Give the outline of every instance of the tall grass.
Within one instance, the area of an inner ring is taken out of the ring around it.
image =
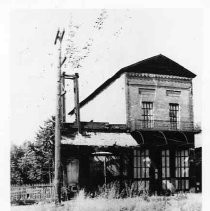
[[[119,183],[112,183],[105,186],[101,187],[95,194],[94,198],[83,190],[81,190],[75,198],[72,204],[72,209],[70,210],[77,211],[87,211],[91,210],[98,211],[155,211],[201,211],[201,194],[197,194],[189,193],[187,194],[183,193],[179,193],[169,197],[163,196],[149,196],[148,192],[142,188],[137,190],[135,184],[125,184],[125,188],[121,191],[120,188]]]
[[[73,204],[71,210],[76,211],[88,211],[92,210],[97,211],[201,211],[201,194],[183,194],[170,197],[151,196],[144,197],[147,195],[135,196],[137,197],[115,198],[111,198],[112,194],[110,195],[106,195],[106,197],[102,196],[98,196],[95,198],[91,198],[86,195],[84,191],[80,191]]]
[[[173,196],[168,197],[164,196],[151,196],[144,190],[140,191],[136,191],[135,185],[125,185],[125,187],[122,191],[120,188],[119,183],[112,183],[105,186],[101,187],[95,192],[94,197],[83,190],[80,190],[73,200],[64,203],[64,206],[55,208],[53,204],[47,205],[40,205],[35,207],[28,207],[25,209],[19,209],[22,211],[27,210],[34,211],[50,211],[54,210],[59,211],[201,211],[201,194],[190,193],[186,194],[182,193],[176,194]],[[12,209],[12,211],[18,211],[18,209]]]
[[[98,190],[93,194],[88,195],[90,196],[94,195],[94,197],[105,198],[111,199],[126,198],[131,197],[135,197],[139,196],[144,197],[148,196],[148,191],[145,190],[143,186],[143,184],[137,186],[137,183],[128,183],[126,182],[120,185],[120,182],[114,182],[98,187]],[[123,184],[123,189],[122,187]]]

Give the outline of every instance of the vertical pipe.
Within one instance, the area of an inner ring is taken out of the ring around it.
[[[56,108],[55,127],[55,203],[58,204],[61,202],[61,196],[60,179],[60,165],[61,167],[60,160],[60,150],[61,140],[60,127],[60,123],[61,111],[60,113],[61,97],[61,42],[60,40],[59,53],[58,69],[57,74],[57,89],[56,104]]]
[[[106,173],[106,156],[104,156],[104,177],[105,189],[106,187],[107,182]]]
[[[181,191],[182,184],[181,175],[181,171],[182,169],[181,166],[182,168],[181,163],[181,149],[179,152],[180,154],[178,154],[179,158],[179,188]],[[180,185],[180,183],[181,183],[181,184]]]

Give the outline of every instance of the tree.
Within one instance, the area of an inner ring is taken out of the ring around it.
[[[31,150],[34,154],[36,158],[36,168],[39,170],[35,171],[39,173],[39,178],[40,182],[44,182],[49,181],[47,182],[52,182],[53,175],[54,171],[54,142],[55,138],[54,134],[55,124],[55,118],[54,116],[44,122],[44,126],[40,128],[36,136],[35,141],[33,148],[31,146]],[[32,176],[33,175],[31,171],[31,178]]]
[[[21,146],[12,145],[11,149],[11,184],[18,184],[41,183],[52,183],[53,174],[54,170],[53,171],[54,163],[54,136],[55,118],[51,116],[51,118],[44,122],[44,126],[40,128],[36,135],[34,142],[26,142]]]
[[[19,147],[15,145],[13,145],[11,146],[10,159],[11,175],[11,184],[19,184],[23,183],[23,181],[25,177],[23,176],[23,172],[19,165],[20,158],[21,159],[24,155],[24,151],[22,147],[21,146]]]

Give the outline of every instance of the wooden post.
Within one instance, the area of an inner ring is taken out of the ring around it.
[[[78,80],[79,76],[78,73],[75,73],[74,83],[74,87],[75,99],[74,97],[75,101],[75,105],[76,121],[78,129],[78,132],[81,133],[80,118],[80,113],[79,98],[79,87]]]
[[[79,75],[80,74],[76,73],[73,75],[66,75],[64,72],[64,77],[65,79],[69,79],[73,80],[74,86],[74,99],[75,109],[74,107],[75,115],[75,121],[77,125],[78,128],[78,132],[81,133],[80,117],[80,112],[79,97],[79,85],[78,81]]]
[[[62,97],[62,122],[66,122],[66,115],[65,100],[65,72],[63,72],[62,77],[62,92],[63,90]]]
[[[61,62],[62,40],[65,32],[64,29],[62,33],[60,33],[60,29],[59,31],[58,29],[54,44],[56,45],[58,39],[59,41],[59,46],[58,53],[59,55],[57,71],[57,85],[56,102],[56,106],[55,125],[55,181],[54,179],[55,187],[55,204],[60,204],[61,202],[61,186],[60,182],[61,158],[61,131],[60,133],[61,125],[61,67],[64,62],[65,61]]]
[[[60,65],[61,63],[61,44],[60,42],[59,53],[59,61],[58,65],[57,84],[57,94],[56,105],[56,109],[55,128],[55,203],[57,204],[61,202],[60,183],[60,145],[61,138],[60,129],[60,107],[61,101],[60,97],[61,93],[61,69]]]

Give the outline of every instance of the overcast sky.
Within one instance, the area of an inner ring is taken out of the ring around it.
[[[195,122],[201,122],[201,84],[203,51],[202,46],[202,32],[203,28],[202,21],[202,11],[198,9],[141,9],[137,10],[25,10],[19,10],[11,12],[11,40],[10,44],[11,76],[11,142],[19,144],[26,140],[33,140],[35,133],[40,125],[48,118],[55,113],[56,69],[57,61],[57,48],[53,44],[58,26],[66,29],[63,47],[63,53],[68,56],[71,54],[66,50],[69,43],[69,37],[72,36],[73,42],[78,50],[76,57],[81,56],[80,68],[71,65],[71,61],[68,58],[64,70],[68,73],[78,72],[80,75],[80,100],[84,99],[88,95],[103,82],[121,68],[146,58],[151,57],[160,53],[170,58],[196,74],[197,76],[194,80],[194,100]],[[70,36],[69,28],[71,23],[75,26]],[[83,48],[88,45],[88,49]],[[70,85],[67,90],[71,89]]]

